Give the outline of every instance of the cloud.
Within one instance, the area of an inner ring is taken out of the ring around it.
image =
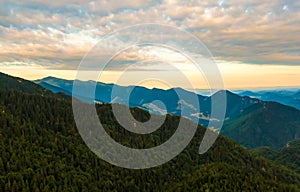
[[[1,0],[0,5],[0,63],[9,62],[33,63],[50,68],[59,68],[72,69],[78,65],[84,55],[102,38],[109,33],[130,25],[145,23],[155,23],[171,25],[189,31],[205,43],[217,59],[231,61],[239,61],[243,63],[288,65],[300,65],[299,59],[300,41],[298,37],[300,33],[300,2],[290,0],[276,0],[272,1],[264,0],[227,0],[217,1],[213,0],[199,1],[180,1],[172,0],[158,1],[142,0],[132,1],[128,0],[116,1],[105,0],[101,1],[66,0],[56,1],[30,0],[19,1],[14,0]],[[135,52],[120,55],[114,67],[127,63],[138,61],[143,57]],[[150,50],[142,50],[146,55]],[[170,36],[167,39],[178,38]],[[133,33],[129,35],[137,35]]]

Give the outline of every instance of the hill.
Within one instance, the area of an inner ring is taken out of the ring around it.
[[[33,81],[26,80],[18,77],[14,77],[0,72],[0,91],[19,91],[26,94],[30,94],[34,95],[35,94],[39,95],[44,96],[54,97],[62,99],[66,99],[70,100],[71,98],[69,95],[64,93],[64,91],[58,91],[54,92],[51,90],[32,82]]]
[[[0,90],[0,120],[1,124],[0,131],[0,191],[188,191],[241,191],[300,191],[300,176],[291,170],[254,155],[230,140],[220,136],[212,148],[202,156],[197,153],[205,128],[199,126],[195,137],[185,150],[178,156],[168,163],[151,169],[139,170],[125,169],[113,166],[96,157],[86,146],[77,132],[73,118],[70,100],[36,94],[31,94],[13,90]],[[154,146],[167,140],[174,132],[179,120],[177,116],[168,116],[162,128],[149,135],[135,135],[121,128],[113,117],[110,105],[97,105],[97,111],[101,114],[100,119],[108,133],[119,143],[136,148],[145,148]],[[132,112],[138,120],[150,116],[147,112],[133,107]]]
[[[247,96],[265,101],[271,101],[280,103],[286,105],[296,108],[300,110],[300,90],[298,89],[294,89],[292,90],[272,90],[252,91],[240,91],[238,94],[242,96]]]
[[[0,72],[0,90],[18,90],[23,92],[26,93],[35,94],[33,93],[42,94],[48,94],[52,93],[48,90],[27,80],[21,78],[15,77],[10,76]]]
[[[285,146],[277,150],[273,150],[267,147],[263,147],[254,149],[252,151],[257,154],[271,160],[286,166],[291,169],[296,171],[296,172],[300,173],[300,139],[299,139],[292,141],[288,142]]]
[[[262,146],[268,146],[274,149],[280,148],[286,144],[289,141],[296,139],[300,137],[300,111],[294,108],[283,105],[278,103],[272,102],[264,102],[253,105],[246,109],[237,117],[233,119],[226,121],[224,125],[222,130],[222,134],[232,139],[247,148],[254,148]]]
[[[148,89],[144,87],[136,86],[121,86],[113,84],[107,84],[99,82],[89,81],[81,81],[77,80],[76,83],[80,90],[74,96],[84,102],[90,103],[94,102],[94,99],[99,102],[106,103],[117,103],[133,107],[138,107],[149,111],[155,114],[165,114],[166,112],[175,115],[181,115],[191,120],[204,126],[207,126],[211,113],[211,106],[212,98],[217,98],[223,93],[227,99],[227,109],[225,117],[229,119],[237,116],[246,108],[254,104],[259,102],[259,100],[248,97],[242,97],[229,91],[219,91],[210,97],[204,96],[179,88],[173,88],[165,90],[155,88],[153,89]],[[73,80],[66,80],[53,77],[48,77],[46,78],[34,81],[36,83],[54,92],[62,92],[68,95],[72,95],[73,87]],[[86,95],[89,89],[90,89],[94,86],[96,86],[95,94],[95,98]],[[158,104],[150,103],[155,100],[161,100],[166,106],[164,107]],[[195,96],[199,102],[199,106],[196,106],[192,99]],[[131,91],[129,103],[126,103],[126,93],[130,93]],[[118,94],[111,98],[113,87]],[[176,94],[179,93],[180,97]],[[184,108],[184,111],[180,110]]]

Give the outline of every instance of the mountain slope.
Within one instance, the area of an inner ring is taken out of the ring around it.
[[[230,140],[220,136],[212,148],[204,155],[198,155],[198,148],[205,129],[199,126],[196,136],[185,150],[170,162],[152,169],[138,170],[132,170],[115,167],[96,157],[86,146],[79,136],[72,116],[71,101],[39,94],[27,94],[15,90],[6,91],[0,90],[0,173],[0,191],[140,191],[182,191],[186,189],[190,191],[215,191],[219,190],[226,191],[238,191],[243,189],[247,191],[300,191],[300,176],[284,167],[253,155]],[[120,143],[136,148],[143,147],[149,147],[165,141],[173,134],[179,121],[179,117],[168,116],[164,125],[160,130],[148,135],[135,135],[121,128],[113,117],[110,105],[97,105],[97,111],[101,113],[100,119],[109,134]],[[137,119],[146,117],[150,114],[139,109],[132,109]]]
[[[217,97],[224,91],[217,92],[213,96],[209,97],[198,95],[192,92],[179,88],[174,88],[166,90],[158,89],[148,89],[144,87],[122,86],[111,84],[107,84],[99,82],[87,81],[76,81],[77,85],[81,89],[75,96],[79,99],[85,102],[89,101],[90,103],[94,101],[94,98],[89,98],[86,94],[91,87],[96,85],[95,96],[95,100],[105,103],[118,103],[131,106],[129,107],[139,107],[148,110],[153,113],[158,114],[170,113],[174,115],[182,115],[198,123],[198,116],[200,119],[200,124],[206,127],[211,113],[211,104],[212,98]],[[227,109],[225,117],[228,118],[233,118],[237,116],[246,108],[254,104],[259,102],[259,100],[248,97],[243,97],[226,90],[225,94],[227,98]],[[69,80],[60,79],[53,77],[49,77],[34,81],[45,88],[55,92],[62,92],[68,95],[72,95],[73,81]],[[149,104],[155,100],[161,100],[166,106],[165,110],[162,106],[155,104]],[[199,107],[195,106],[191,101],[194,96],[199,99]],[[130,96],[129,104],[126,103],[126,93],[131,93]],[[115,96],[111,96],[113,87],[118,94]],[[182,97],[181,99],[177,94],[178,92]],[[181,114],[183,108],[185,109],[183,114]],[[199,114],[199,108],[201,112]]]
[[[215,190],[223,188],[225,192],[243,188],[251,190],[257,189],[261,191],[268,189],[277,191],[282,188],[297,188],[291,184],[300,185],[300,177],[287,169],[254,156],[231,141],[221,136],[210,150],[204,155],[198,155],[197,151],[204,129],[200,127],[195,138],[185,151],[173,160],[166,164],[153,169],[141,170],[129,170],[112,166],[96,157],[85,145],[80,138],[76,130],[70,113],[71,109],[70,103],[63,100],[57,100],[53,98],[25,95],[19,92],[9,92],[0,94],[2,112],[0,118],[3,123],[1,129],[1,156],[0,167],[1,171],[0,182],[2,191],[18,191],[22,188],[26,188],[30,191],[40,190],[45,191],[52,188],[61,190],[70,189],[75,191],[86,190],[148,191],[164,191],[173,190],[173,184],[188,184],[189,189],[203,191],[207,189]],[[167,138],[168,134],[158,132],[146,140],[143,135],[131,138],[129,133],[120,130],[115,121],[108,118],[112,113],[109,105],[103,105],[98,107],[108,115],[103,116],[101,120],[113,138],[124,144],[131,142],[135,147],[144,146],[151,146],[151,141],[158,143]],[[165,128],[167,132],[171,131],[178,120],[170,116],[167,121],[169,126]],[[223,177],[215,177],[214,181],[206,179],[211,175],[207,172],[208,167],[216,174]],[[200,189],[196,183],[189,183],[196,180],[204,185]],[[232,183],[234,178],[234,185],[223,185],[224,181]],[[228,176],[229,172],[233,176]],[[254,180],[250,178],[258,178]]]
[[[43,96],[55,97],[57,98],[70,100],[71,98],[69,95],[64,93],[66,91],[60,91],[54,92],[51,90],[42,86],[35,84],[37,83],[20,78],[11,76],[0,72],[0,91],[16,91],[21,92],[27,94],[35,94]]]
[[[253,105],[261,102],[260,100],[251,98],[247,96],[244,96],[242,97],[227,90],[226,91],[226,97],[227,101],[226,110],[226,118],[230,119],[238,116],[247,108]],[[213,94],[212,98],[214,96]],[[215,93],[218,94],[220,93]]]
[[[25,93],[29,93],[34,94],[32,93],[45,94],[50,94],[51,92],[46,89],[27,80],[21,78],[15,77],[10,76],[0,72],[0,90],[17,90],[21,91]]]
[[[291,107],[285,106],[281,104],[273,102],[265,102],[253,105],[246,109],[241,115],[236,118],[226,121],[222,130],[222,134],[232,139],[242,145],[248,148],[254,148],[262,146],[268,146],[274,149],[280,148],[285,145],[288,141],[296,139],[300,137],[300,111],[296,109]]]
[[[247,96],[265,101],[271,101],[280,103],[286,105],[296,108],[300,110],[300,90],[276,90],[270,91],[272,90],[267,90],[265,91],[255,91],[257,92],[251,91],[242,91],[238,93],[239,95],[243,96]]]
[[[268,159],[269,159],[286,166],[291,169],[297,171],[295,172],[300,173],[300,139],[296,139],[298,140],[291,141],[286,144],[287,145],[277,150],[273,150],[269,148],[263,147],[265,148],[258,148],[251,150],[255,153]]]

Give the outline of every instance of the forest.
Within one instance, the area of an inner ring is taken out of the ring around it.
[[[61,94],[55,94],[45,91],[40,87],[35,87],[36,91],[29,89],[30,91],[15,89],[13,85],[9,86],[9,82],[16,80],[10,79],[4,88],[0,88],[0,187],[0,191],[132,191],[274,191],[300,191],[300,175],[282,165],[266,159],[246,150],[234,142],[220,135],[212,148],[202,156],[197,153],[205,128],[199,126],[195,137],[183,152],[175,158],[167,163],[151,169],[135,170],[117,167],[102,160],[89,150],[81,138],[76,128],[72,113],[71,99]],[[166,121],[160,129],[148,135],[141,135],[133,134],[123,129],[117,122],[112,113],[110,104],[96,106],[100,120],[111,137],[120,143],[135,148],[149,148],[166,141],[174,132],[177,126],[179,117],[173,116],[167,116]],[[140,109],[130,109],[136,120],[144,121],[149,117],[149,113]],[[25,84],[30,82],[21,82]]]

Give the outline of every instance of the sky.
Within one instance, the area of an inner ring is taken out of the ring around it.
[[[209,51],[212,58],[219,68],[226,89],[250,89],[272,87],[300,87],[300,1],[288,0],[218,0],[189,1],[159,0],[120,0],[113,1],[107,0],[96,1],[76,0],[46,1],[42,0],[0,0],[0,71],[6,73],[32,80],[48,76],[52,76],[68,79],[76,78],[78,66],[95,45],[100,44],[109,34],[113,41],[110,46],[127,45],[129,39],[137,36],[137,31],[129,31],[126,38],[120,38],[114,34],[130,26],[146,23],[151,23],[169,26],[191,34],[201,41]],[[131,45],[128,48],[115,55],[97,80],[112,83],[118,82],[125,85],[131,84],[135,78],[140,80],[139,84],[150,87],[186,86],[177,75],[170,70],[170,65],[175,65],[198,89],[210,87],[205,74],[201,73],[196,73],[192,62],[184,55],[167,47]],[[180,46],[189,46],[190,41],[183,37],[179,37],[170,32],[165,31],[163,38],[169,41],[175,42]],[[91,62],[95,65],[105,61],[100,59],[102,51],[96,60],[87,58],[85,62]],[[159,77],[167,77],[171,81],[176,83],[169,84]],[[122,81],[118,81],[125,71],[127,76]],[[88,72],[93,73],[98,66],[94,68],[88,68]],[[188,54],[195,55],[194,51],[189,51]],[[89,80],[89,74],[84,78]],[[196,55],[197,59],[203,55]]]

